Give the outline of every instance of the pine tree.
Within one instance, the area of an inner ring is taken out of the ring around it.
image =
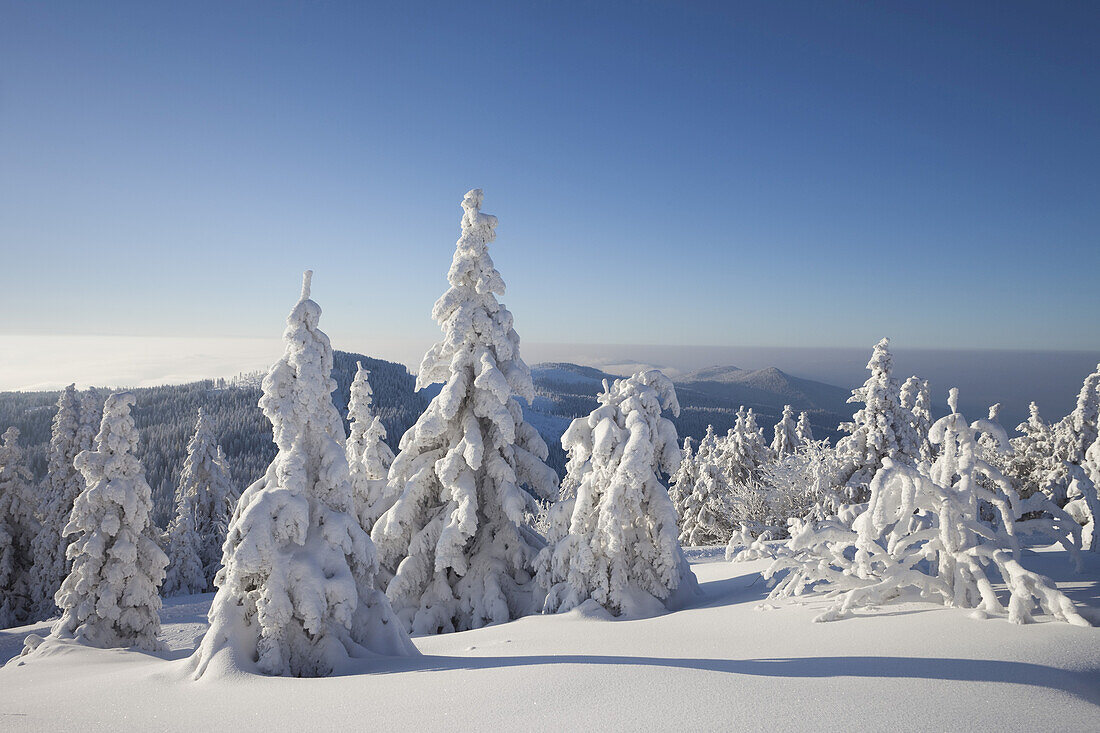
[[[223,544],[228,532],[228,527],[238,498],[223,454],[210,427],[209,420],[200,407],[193,436],[189,442],[175,497],[176,501],[176,518],[174,522],[179,551],[183,553],[181,560],[190,563],[192,559],[187,546],[193,543],[202,569],[203,584],[197,587],[188,582],[185,587],[196,589],[189,592],[205,592],[213,589],[213,581],[221,565]],[[194,531],[194,538],[188,537],[188,531]]]
[[[852,422],[841,424],[840,429],[850,434],[838,441],[837,453],[847,466],[840,476],[855,501],[866,497],[866,488],[875,472],[881,467],[883,458],[889,457],[896,462],[916,463],[920,454],[918,437],[913,427],[913,414],[901,406],[899,385],[891,375],[893,363],[892,357],[888,349],[889,341],[884,338],[874,348],[873,354],[867,366],[872,375],[863,386],[853,391],[848,403],[863,403],[864,407],[855,413]]]
[[[809,443],[814,442],[814,436],[807,412],[804,411],[800,413],[796,429],[796,436],[800,445],[804,445]]]
[[[130,410],[135,400],[131,392],[111,394],[106,400],[100,430],[95,439],[95,450],[81,452],[74,460],[87,485],[77,498],[64,535],[77,535],[67,551],[73,567],[55,597],[63,614],[50,635],[98,647],[137,647],[148,650],[158,649],[160,597],[157,590],[163,580],[167,558],[158,546],[151,520],[151,492],[139,461],[133,454],[138,438]]]
[[[1029,404],[1029,417],[1027,421],[1018,425],[1015,430],[1022,435],[1009,440],[1013,451],[1007,469],[1007,473],[1013,481],[1022,497],[1027,498],[1039,491],[1045,484],[1046,478],[1053,466],[1053,443],[1051,427],[1042,419],[1035,401]]]
[[[192,659],[196,677],[204,675],[218,658],[220,666],[252,669],[271,675],[328,676],[349,658],[373,654],[410,655],[418,654],[382,593],[373,586],[378,564],[374,546],[354,515],[355,503],[346,456],[344,425],[330,397],[337,384],[330,378],[334,357],[328,336],[319,329],[320,307],[310,297],[311,272],[306,271],[300,300],[287,318],[284,355],[264,377],[260,407],[271,422],[278,452],[264,476],[247,488],[239,500],[224,546],[224,565],[214,581],[218,589],[210,610],[210,627]]]
[[[357,372],[351,385],[348,415],[350,423],[350,433],[347,444],[347,454],[356,501],[358,517],[364,529],[369,532],[377,520],[397,499],[396,493],[388,491],[387,473],[395,457],[385,442],[386,431],[380,420],[371,410],[372,391],[369,379],[370,372],[357,361]]]
[[[732,485],[745,484],[754,478],[760,468],[771,459],[770,450],[764,438],[762,429],[758,428],[753,410],[741,406],[738,410],[734,427],[729,431],[725,439],[720,441],[717,459],[724,473]]]
[[[700,546],[727,542],[733,528],[729,518],[732,493],[728,479],[718,463],[718,441],[712,427],[708,425],[707,432],[700,444],[698,452],[694,459],[693,482],[676,491],[670,491],[679,521],[679,542],[691,546]]]
[[[685,437],[679,465],[670,478],[669,487],[669,495],[677,511],[678,518],[683,516],[681,511],[685,497],[693,491],[697,476],[696,453],[691,437]],[[706,438],[714,435],[713,425],[708,425]],[[573,494],[580,481],[580,476],[576,476]],[[568,471],[566,479],[570,478]],[[718,442],[715,437],[714,442]]]
[[[16,427],[9,427],[0,438],[0,628],[21,625],[30,620],[33,599],[31,586],[33,563],[33,542],[40,529],[34,514],[33,498],[31,491],[32,476],[25,463],[23,450],[18,443],[20,432]]]
[[[785,405],[780,421],[774,427],[774,436],[771,446],[771,451],[776,460],[781,460],[792,453],[802,443],[797,433],[797,427],[791,405]]]
[[[1075,409],[1053,427],[1053,455],[1052,466],[1044,480],[1043,490],[1059,504],[1064,504],[1068,497],[1067,491],[1070,483],[1078,473],[1072,470],[1073,465],[1079,467],[1084,464],[1086,452],[1098,437],[1098,420],[1100,416],[1100,364],[1097,370],[1086,378],[1079,393]]]
[[[419,634],[475,628],[525,615],[535,607],[530,566],[543,541],[525,526],[525,514],[537,510],[532,494],[550,499],[557,494],[557,476],[545,463],[549,451],[535,428],[525,421],[517,396],[529,402],[534,398],[530,370],[521,358],[512,316],[495,298],[506,290],[486,247],[493,240],[496,217],[481,213],[482,191],[472,189],[463,199],[462,231],[448,276],[451,288],[437,301],[432,313],[445,335],[424,357],[417,380],[418,389],[440,381],[445,384],[414,426],[403,436],[388,478],[401,496],[376,524],[371,534],[379,548],[382,565],[394,575],[387,585],[387,596],[409,628]]]
[[[615,382],[597,397],[600,404],[588,417],[575,419],[563,437],[563,445],[569,452],[571,460],[585,465],[566,536],[543,550],[538,559],[538,583],[548,590],[544,612],[565,612],[591,599],[613,614],[646,615],[672,606],[698,586],[679,543],[675,509],[659,476],[674,471],[681,456],[674,425],[661,415],[664,409],[678,416],[679,407],[671,380],[653,369]]]
[[[48,472],[43,486],[38,511],[41,527],[33,543],[34,564],[31,580],[31,592],[34,606],[31,612],[32,618],[39,619],[49,618],[59,612],[53,597],[72,566],[65,557],[69,543],[63,532],[71,513],[75,499],[84,487],[84,480],[74,466],[75,456],[85,448],[77,446],[77,435],[82,415],[74,383],[68,386],[60,395],[52,426],[48,457]]]

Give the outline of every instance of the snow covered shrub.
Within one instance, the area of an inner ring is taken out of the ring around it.
[[[209,613],[210,627],[191,660],[196,678],[206,673],[212,664],[275,675],[328,676],[350,657],[418,654],[382,592],[373,585],[377,566],[374,544],[358,522],[346,453],[343,422],[331,399],[333,354],[328,337],[318,328],[321,309],[309,296],[311,272],[306,271],[300,300],[287,318],[284,355],[265,376],[260,406],[272,425],[278,452],[264,476],[247,488],[239,500],[223,547],[223,565],[214,582],[218,589]]]
[[[937,600],[949,606],[972,608],[982,616],[1006,612],[992,585],[999,577],[1009,590],[1008,619],[1017,623],[1030,622],[1036,607],[1060,620],[1087,626],[1072,604],[1048,579],[1023,568],[1018,562],[1019,544],[1014,532],[1015,494],[1011,483],[992,466],[979,457],[978,435],[990,432],[1002,446],[1008,444],[1002,430],[985,419],[969,424],[957,411],[957,390],[952,388],[949,403],[953,413],[933,424],[929,438],[941,451],[929,474],[922,467],[886,457],[871,482],[869,502],[850,525],[840,517],[802,523],[764,575],[770,579],[787,570],[772,592],[772,599],[823,590],[837,602],[816,620],[828,621],[846,616],[857,606],[875,607],[900,597],[905,590],[917,591],[922,599]],[[997,522],[992,527],[979,521],[978,508],[982,500],[997,509]],[[983,476],[992,490],[977,480]]]
[[[400,497],[376,522],[372,535],[379,549],[382,565],[393,576],[386,587],[387,596],[408,628],[417,633],[435,633],[476,628],[513,619],[536,610],[531,564],[543,540],[526,526],[525,514],[537,511],[533,497],[555,498],[558,488],[557,474],[544,463],[549,451],[536,429],[525,421],[518,398],[531,402],[534,392],[530,371],[522,359],[511,313],[497,299],[506,289],[486,247],[493,240],[496,217],[481,213],[482,191],[473,189],[464,196],[462,230],[447,278],[451,286],[437,301],[432,313],[445,335],[424,357],[417,380],[418,389],[441,381],[444,385],[414,426],[401,438],[399,453],[390,468],[389,481]]]
[[[845,464],[840,479],[854,500],[865,499],[868,482],[882,465],[883,458],[891,458],[896,463],[916,463],[920,458],[920,447],[917,433],[913,425],[915,415],[901,405],[899,384],[892,376],[893,360],[888,348],[889,340],[884,338],[876,344],[867,368],[872,374],[862,387],[854,389],[848,403],[861,403],[865,406],[855,413],[852,422],[841,424],[840,429],[849,433],[837,443],[837,454]]]
[[[598,396],[599,406],[587,417],[574,419],[561,440],[570,457],[570,465],[580,478],[575,498],[568,500],[568,528],[552,533],[552,542],[538,557],[538,581],[547,591],[544,613],[565,612],[591,599],[613,614],[645,615],[676,606],[698,586],[681,549],[675,509],[659,474],[675,472],[681,456],[673,423],[661,415],[665,409],[678,416],[679,407],[672,381],[655,369],[616,381]]]
[[[361,524],[366,531],[370,532],[378,518],[393,504],[397,497],[387,490],[387,474],[395,456],[385,442],[386,431],[379,417],[371,411],[372,391],[369,379],[370,372],[357,361],[357,371],[351,386],[348,414],[350,425],[350,433],[347,444],[347,456],[356,500],[357,512]]]
[[[22,448],[18,444],[20,433],[16,427],[9,427],[0,438],[0,628],[25,624],[30,620],[33,599],[31,593],[31,573],[33,566],[32,544],[39,531],[39,526],[34,514],[34,499],[31,489],[32,476],[26,465]]]
[[[76,535],[67,552],[72,568],[55,597],[63,614],[52,629],[51,636],[97,647],[136,647],[148,650],[158,650],[160,596],[157,590],[164,578],[167,559],[155,540],[156,530],[151,521],[151,491],[138,460],[133,453],[138,437],[130,411],[135,399],[132,393],[124,392],[108,396],[94,450],[81,452],[74,461],[87,486],[76,498],[64,535]]]

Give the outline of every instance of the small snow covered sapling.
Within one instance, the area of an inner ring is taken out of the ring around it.
[[[328,337],[319,329],[320,307],[310,297],[310,275],[306,271],[301,298],[287,318],[284,355],[264,377],[260,407],[271,422],[278,452],[264,476],[247,488],[239,500],[224,546],[224,564],[214,581],[218,589],[209,613],[210,627],[191,660],[196,678],[212,668],[253,670],[272,675],[328,676],[349,658],[376,655],[414,655],[418,653],[374,581],[377,565],[374,545],[358,521],[346,454],[343,422],[331,399],[333,353]]]
[[[542,604],[533,581],[531,564],[544,541],[526,525],[526,517],[539,511],[534,497],[556,498],[558,477],[545,463],[549,451],[536,429],[525,421],[519,398],[530,403],[535,393],[529,369],[522,359],[511,313],[496,299],[506,288],[488,253],[488,244],[495,238],[496,217],[481,212],[482,191],[473,189],[463,198],[462,230],[448,275],[450,287],[437,301],[432,312],[445,337],[425,354],[417,379],[418,389],[442,382],[442,389],[400,441],[400,450],[390,469],[389,482],[400,496],[375,524],[372,535],[378,547],[383,568],[392,575],[385,589],[395,610],[413,633],[437,633],[476,628],[529,614]]]
[[[357,371],[351,385],[348,412],[350,424],[350,433],[347,443],[347,455],[356,501],[357,511],[361,524],[366,531],[370,532],[378,518],[397,500],[396,492],[388,490],[387,473],[395,457],[385,442],[386,431],[379,417],[371,411],[372,391],[369,379],[370,372],[357,361]]]
[[[52,627],[51,638],[70,639],[95,647],[136,647],[147,650],[158,650],[160,596],[157,590],[164,578],[167,558],[157,543],[151,517],[151,490],[143,474],[143,467],[133,453],[138,437],[130,411],[135,399],[130,391],[111,395],[106,401],[94,450],[81,452],[74,461],[87,486],[77,497],[64,535],[76,535],[67,553],[73,567],[56,595],[56,603],[62,610],[61,619]],[[40,639],[28,637],[28,651],[32,651]]]
[[[698,587],[679,543],[676,511],[659,474],[675,472],[681,456],[673,423],[661,415],[664,409],[678,416],[679,407],[671,380],[653,369],[607,385],[598,397],[600,404],[590,415],[573,421],[561,440],[570,456],[570,464],[579,468],[581,473],[566,534],[542,551],[538,559],[538,581],[548,591],[543,611],[550,613],[566,611],[592,600],[614,615],[648,615],[681,605]]]

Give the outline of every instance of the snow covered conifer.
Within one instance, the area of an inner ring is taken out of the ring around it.
[[[727,541],[733,528],[729,518],[732,493],[728,480],[718,461],[718,441],[710,425],[694,460],[693,484],[669,492],[676,508],[680,528],[679,541],[690,546],[709,545]]]
[[[180,560],[189,565],[192,561],[189,550],[184,549],[193,543],[201,565],[204,581],[198,588],[186,583],[192,593],[205,592],[213,589],[214,578],[221,565],[222,549],[237,499],[228,467],[207,418],[200,407],[194,433],[187,447],[187,453],[176,490],[176,518],[169,533],[171,541],[174,531]],[[180,578],[170,569],[166,587],[176,592],[174,585]],[[189,532],[195,533],[193,538],[188,537]]]
[[[239,499],[223,549],[224,564],[214,581],[218,589],[209,613],[210,626],[192,660],[196,676],[205,675],[213,663],[222,668],[253,670],[272,675],[321,676],[330,674],[349,658],[372,655],[413,655],[417,652],[383,595],[374,585],[377,562],[374,545],[358,522],[346,454],[344,425],[331,399],[333,353],[328,337],[319,329],[320,307],[310,297],[311,272],[305,272],[302,295],[288,317],[284,334],[285,354],[264,377],[260,407],[271,422],[278,452],[264,476],[248,487]]]
[[[613,614],[646,615],[677,605],[678,600],[698,586],[679,543],[676,511],[658,475],[675,471],[681,456],[673,423],[661,415],[664,409],[677,416],[679,408],[672,382],[656,369],[616,381],[597,397],[601,404],[589,416],[574,420],[563,437],[563,444],[574,461],[583,461],[586,468],[577,492],[567,535],[542,551],[538,559],[540,584],[548,590],[544,612],[565,612],[591,599]]]
[[[753,410],[741,406],[738,410],[734,427],[730,430],[724,440],[719,441],[718,460],[731,484],[736,485],[743,484],[754,478],[759,468],[770,460],[770,449],[763,436],[763,431],[757,426]]]
[[[780,420],[774,427],[774,436],[771,446],[771,450],[777,460],[781,460],[792,453],[802,443],[797,433],[797,426],[791,405],[785,405]]]
[[[862,387],[854,389],[848,403],[863,403],[864,407],[856,412],[852,422],[841,424],[840,429],[850,434],[838,441],[837,454],[847,465],[840,477],[855,499],[865,496],[866,488],[875,472],[881,467],[883,458],[888,457],[896,462],[916,463],[920,456],[919,440],[913,425],[913,414],[901,406],[899,385],[892,375],[893,360],[888,348],[889,340],[884,338],[876,344],[867,368],[872,374]]]
[[[33,568],[32,546],[39,529],[35,516],[31,486],[32,476],[26,465],[22,448],[18,444],[20,432],[16,427],[9,427],[0,438],[0,628],[21,625],[30,620],[33,599],[31,595],[31,572]]]
[[[1015,430],[1022,435],[1009,440],[1013,451],[1006,472],[1013,480],[1021,497],[1026,498],[1041,490],[1053,465],[1053,445],[1051,428],[1043,419],[1035,402],[1029,404],[1029,419],[1018,425]]]
[[[71,566],[65,557],[69,542],[63,531],[69,520],[75,498],[84,489],[84,480],[74,466],[75,455],[86,448],[76,445],[81,415],[75,384],[71,384],[61,393],[52,425],[48,456],[48,471],[42,489],[38,512],[41,524],[40,530],[33,543],[34,566],[32,572],[30,591],[33,599],[32,618],[47,619],[58,612],[54,597]]]
[[[799,445],[803,445],[809,443],[814,442],[814,436],[807,412],[804,411],[800,413],[796,429],[796,435]]]
[[[686,436],[681,453],[681,460],[676,470],[669,479],[669,493],[679,517],[684,496],[692,491],[697,475],[695,450],[691,438]],[[713,435],[713,426],[708,424],[707,435]],[[579,475],[573,488],[579,484]]]
[[[98,432],[102,417],[103,400],[98,389],[92,387],[85,391],[79,398],[79,420],[75,438],[76,453],[93,449],[95,436]]]
[[[396,495],[388,490],[387,473],[395,457],[385,442],[386,431],[379,417],[374,415],[371,409],[372,391],[369,381],[370,372],[357,362],[357,372],[351,385],[348,413],[350,424],[350,433],[347,444],[347,454],[360,522],[364,529],[369,532],[377,520],[396,500]]]
[[[1097,370],[1086,378],[1079,393],[1075,409],[1053,427],[1053,454],[1052,467],[1044,481],[1044,491],[1060,504],[1065,503],[1069,485],[1078,472],[1072,470],[1072,466],[1082,466],[1085,461],[1085,453],[1098,437],[1098,421],[1100,417],[1100,364]]]
[[[195,494],[185,494],[177,498],[177,513],[167,530],[166,554],[169,559],[164,582],[161,587],[162,596],[169,597],[206,592],[208,583],[206,579],[200,554],[201,541],[195,526]]]
[[[133,453],[138,437],[130,411],[135,399],[131,392],[113,393],[106,401],[100,430],[95,439],[95,450],[81,452],[74,461],[87,486],[77,497],[64,535],[76,535],[67,553],[73,567],[56,595],[56,603],[62,610],[61,619],[54,625],[51,636],[99,647],[137,647],[148,650],[158,649],[160,599],[158,589],[163,580],[167,559],[154,538],[156,530],[151,521],[151,491],[138,460]]]
[[[425,354],[417,379],[418,389],[441,381],[444,387],[401,440],[399,452],[390,469],[389,480],[400,496],[375,524],[372,535],[378,547],[382,566],[394,575],[387,585],[387,596],[408,627],[416,633],[434,633],[475,628],[512,619],[537,609],[530,566],[543,541],[525,525],[526,514],[538,511],[533,495],[551,499],[558,495],[557,475],[545,463],[549,451],[536,429],[525,421],[517,396],[529,402],[534,398],[530,370],[522,359],[511,313],[496,299],[506,289],[486,247],[493,240],[496,217],[481,213],[482,192],[475,189],[464,195],[462,229],[448,276],[451,287],[437,301],[432,312],[445,337]]]
[[[928,434],[932,424],[931,403],[930,393],[928,380],[922,380],[918,377],[912,375],[902,386],[900,394],[900,405],[912,414],[912,419],[911,423],[919,441],[919,451],[920,459],[930,462],[935,458],[934,450],[928,439]]]

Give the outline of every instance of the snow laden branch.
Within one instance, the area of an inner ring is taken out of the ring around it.
[[[1069,600],[1046,578],[1024,569],[1018,561],[1020,545],[1015,533],[1015,517],[1019,515],[1018,498],[1010,481],[980,456],[978,436],[988,433],[1000,446],[1008,446],[1003,429],[986,419],[969,424],[957,410],[957,390],[951,389],[949,401],[952,413],[933,424],[928,436],[939,449],[939,456],[931,469],[886,457],[871,481],[868,504],[848,508],[859,513],[850,523],[843,515],[800,523],[764,576],[779,579],[772,592],[772,599],[817,592],[836,599],[834,605],[817,619],[825,621],[845,617],[858,607],[875,607],[904,597],[906,590],[925,600],[936,600],[948,606],[973,609],[981,616],[1006,614],[1015,623],[1031,622],[1037,610],[1076,625],[1088,626]],[[995,518],[989,525],[979,519],[979,508],[983,503],[994,508]],[[994,585],[999,581],[1007,587],[1008,605],[1003,604]]]
[[[319,328],[320,306],[309,298],[310,272],[305,273],[302,296],[288,317],[284,335],[285,353],[264,378],[260,406],[272,426],[278,452],[264,476],[246,489],[236,507],[223,548],[223,566],[214,580],[218,590],[210,610],[210,627],[191,661],[196,677],[218,670],[241,669],[275,675],[320,676],[331,674],[350,658],[378,655],[411,655],[418,654],[383,594],[374,587],[377,564],[374,545],[358,521],[346,453],[343,423],[331,400],[333,353],[328,337]]]

